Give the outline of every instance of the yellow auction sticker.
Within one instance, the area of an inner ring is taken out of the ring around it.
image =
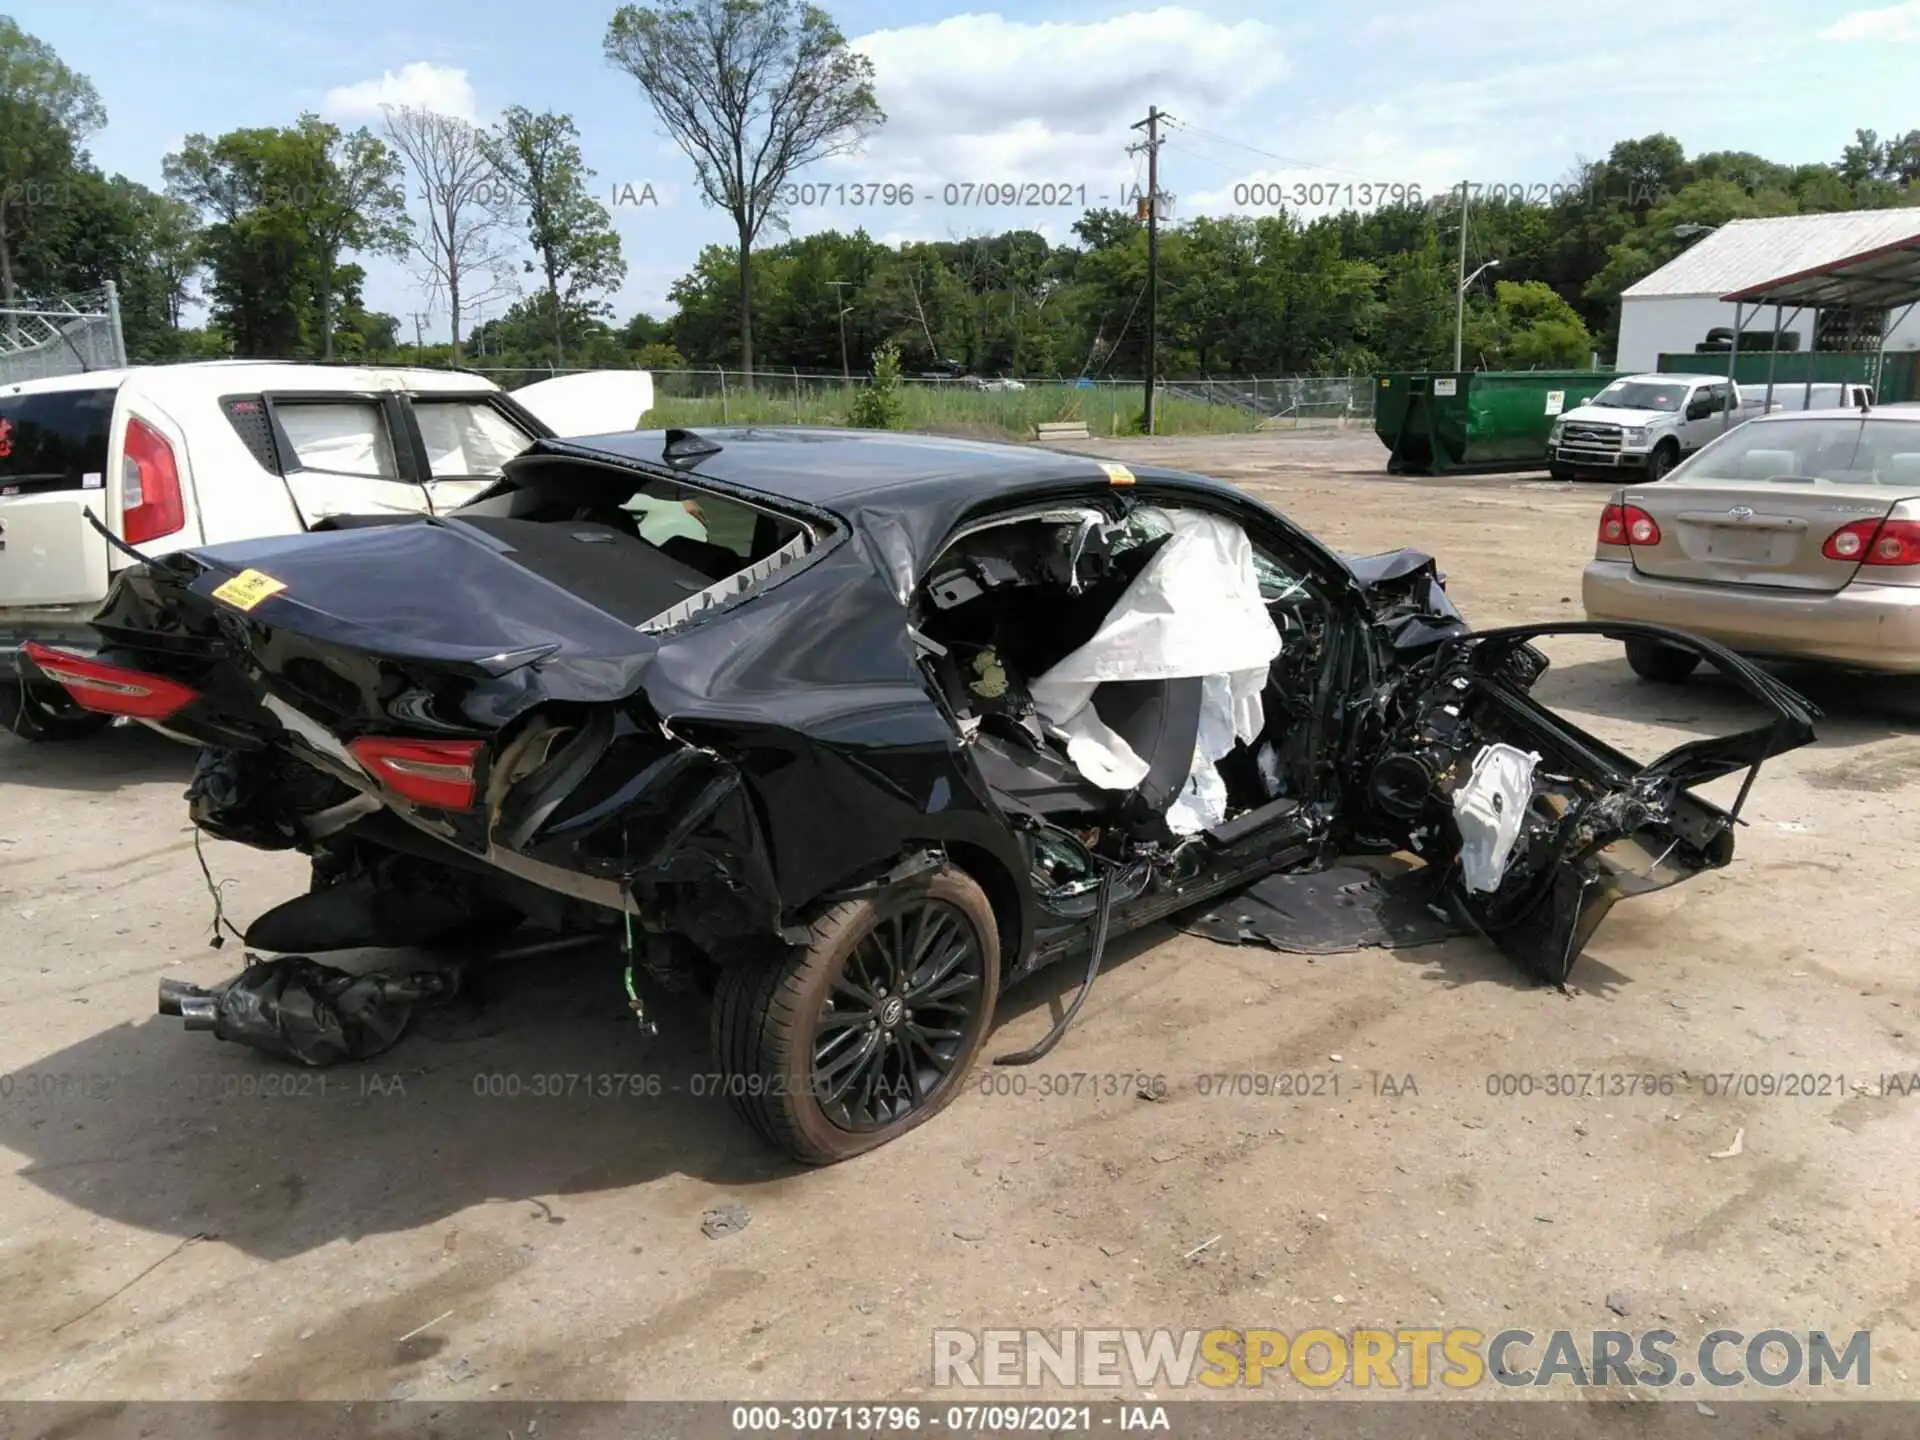
[[[1136,478],[1129,468],[1122,464],[1114,462],[1102,462],[1102,468],[1108,476],[1112,485],[1131,485],[1136,483]]]
[[[213,589],[212,596],[243,611],[252,609],[263,600],[288,588],[284,583],[256,570],[248,569]]]

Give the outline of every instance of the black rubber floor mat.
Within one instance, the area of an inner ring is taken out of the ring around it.
[[[1470,932],[1464,925],[1448,917],[1433,895],[1433,877],[1421,868],[1383,877],[1360,867],[1337,866],[1319,872],[1270,875],[1242,891],[1175,918],[1180,930],[1225,944],[1258,945],[1295,954],[1335,954],[1369,947],[1402,948],[1430,944]]]

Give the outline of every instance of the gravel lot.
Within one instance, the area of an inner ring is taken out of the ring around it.
[[[373,1067],[298,1075],[153,1015],[156,979],[222,980],[240,956],[207,948],[211,910],[181,801],[192,753],[137,728],[68,749],[0,739],[0,1156],[0,1399],[929,1396],[930,1333],[935,1327],[1472,1325],[1478,1328],[1873,1331],[1873,1395],[1920,1398],[1920,1099],[1879,1093],[1882,1074],[1920,1072],[1920,993],[1913,962],[1919,700],[1910,688],[1794,675],[1828,713],[1819,740],[1762,773],[1731,868],[1617,908],[1576,970],[1573,996],[1531,987],[1480,942],[1307,959],[1153,932],[1119,945],[1074,1030],[1014,1095],[976,1089],[905,1141],[828,1172],[798,1172],[770,1156],[716,1099],[689,1094],[707,1068],[700,1016],[668,1009],[657,1038],[636,1035],[612,956],[520,961],[490,975],[480,1004],[434,1018]],[[1101,454],[1209,470],[1245,486],[1344,550],[1416,545],[1439,554],[1457,603],[1479,624],[1581,615],[1578,588],[1603,490],[1524,477],[1408,482],[1386,478],[1371,434],[1095,442]],[[1737,723],[1736,702],[1711,682],[1662,692],[1635,680],[1612,643],[1561,643],[1538,695],[1638,755]],[[208,842],[206,860],[241,922],[306,884],[304,860]],[[1488,1094],[1489,1075],[1689,1075],[1674,1093],[1574,1098]],[[1075,977],[1055,972],[1014,991],[1004,1005],[994,1053],[1033,1041]],[[1844,1075],[1844,1088],[1813,1098],[1703,1093],[1702,1076],[1734,1072]],[[485,1096],[548,1074],[660,1076],[660,1095]],[[1338,1077],[1307,1099],[1201,1092],[1219,1071]],[[1151,1104],[1126,1084],[1042,1096],[1043,1075],[1164,1075],[1170,1094]],[[708,1239],[702,1214],[731,1201],[751,1214],[745,1230]]]

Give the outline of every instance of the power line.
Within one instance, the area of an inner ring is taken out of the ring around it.
[[[1135,298],[1111,347],[1106,358],[1100,366],[1099,374],[1104,374],[1111,364],[1131,324],[1146,289],[1146,284],[1144,280],[1137,289]]]
[[[1329,172],[1365,180],[1374,178],[1373,174],[1282,155],[1180,121],[1170,121],[1176,128],[1194,136],[1207,138],[1296,168]]]

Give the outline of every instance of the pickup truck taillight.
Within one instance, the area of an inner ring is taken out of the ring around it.
[[[476,768],[483,743],[477,740],[417,740],[369,737],[351,742],[349,750],[370,775],[395,794],[418,805],[448,810],[471,810],[476,797]]]
[[[123,537],[130,546],[172,534],[185,527],[184,502],[174,452],[164,437],[140,419],[129,416],[124,439],[122,469],[123,505]]]
[[[155,721],[165,720],[198,698],[198,693],[184,685],[148,673],[28,642],[22,649],[44,676],[62,686],[79,706],[89,711]]]

